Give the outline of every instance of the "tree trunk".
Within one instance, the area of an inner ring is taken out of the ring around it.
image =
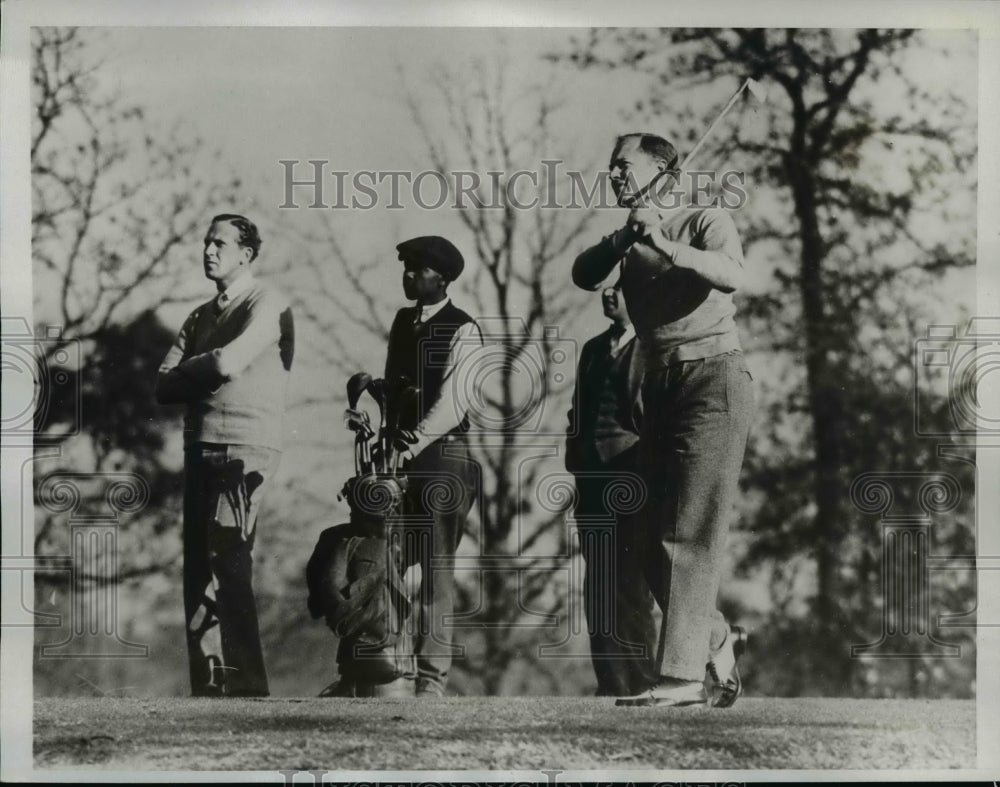
[[[850,678],[851,668],[850,659],[842,659],[849,645],[843,638],[838,599],[837,567],[838,549],[843,531],[841,505],[844,493],[840,478],[841,458],[838,431],[842,426],[842,408],[841,393],[836,383],[836,369],[829,352],[829,318],[825,313],[822,286],[822,263],[827,252],[819,227],[817,196],[811,161],[794,152],[786,157],[785,164],[800,229],[800,284],[805,332],[805,353],[809,410],[813,426],[814,462],[814,494],[817,508],[814,521],[814,544],[817,573],[817,593],[815,608],[817,629],[827,641],[815,650],[825,667],[826,678],[843,687]]]

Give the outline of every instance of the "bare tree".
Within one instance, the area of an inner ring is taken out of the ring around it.
[[[545,637],[523,624],[566,613],[566,588],[553,585],[556,570],[571,554],[564,512],[540,507],[536,498],[543,474],[562,470],[561,460],[522,462],[526,447],[543,443],[561,449],[566,422],[565,406],[575,370],[572,363],[559,365],[568,327],[583,307],[587,297],[566,288],[566,260],[571,258],[593,216],[592,210],[523,209],[555,188],[541,162],[554,158],[556,139],[552,121],[562,107],[551,84],[520,89],[508,83],[509,65],[502,54],[493,64],[481,59],[461,72],[440,67],[433,74],[432,85],[445,110],[447,125],[439,128],[409,93],[410,112],[423,138],[432,167],[452,186],[451,198],[475,248],[475,263],[464,289],[490,341],[491,324],[500,328],[494,375],[474,392],[481,398],[480,423],[495,426],[474,430],[474,452],[484,469],[484,502],[472,540],[481,558],[481,583],[461,583],[463,609],[475,609],[474,622],[483,624],[477,636],[479,657],[455,667],[479,678],[483,694],[501,693],[511,664],[525,657],[544,672],[547,664],[532,656]],[[503,173],[491,184],[480,182],[474,191],[477,200],[459,199],[455,172]],[[538,182],[524,194],[515,192],[513,174],[520,171],[538,172]],[[542,416],[536,420],[524,417],[529,413]]]
[[[32,246],[36,331],[41,365],[56,370],[66,382],[46,397],[36,413],[36,444],[60,447],[36,465],[36,474],[63,472],[136,472],[148,482],[151,498],[145,509],[130,518],[118,581],[164,570],[180,557],[178,548],[159,537],[178,518],[178,473],[162,465],[163,429],[177,426],[177,416],[155,407],[152,392],[156,369],[174,334],[159,322],[152,309],[169,302],[191,302],[189,245],[196,243],[210,209],[232,199],[240,183],[218,165],[218,155],[204,150],[201,141],[178,127],[162,132],[145,118],[144,108],[127,103],[102,87],[109,66],[97,57],[98,34],[78,28],[35,28],[32,32]],[[53,526],[66,518],[52,513],[44,495],[37,499],[35,543],[37,554],[67,554],[66,530]],[[92,501],[84,489],[83,507],[100,507],[100,491]],[[40,578],[59,582],[61,574]]]
[[[509,64],[502,59],[476,61],[464,72],[437,66],[419,92],[407,91],[409,106],[432,170],[449,186],[448,204],[469,235],[455,240],[461,248],[474,249],[464,276],[454,285],[461,306],[478,318],[486,336],[490,374],[470,381],[477,404],[471,436],[472,449],[483,470],[482,505],[475,509],[463,551],[477,553],[458,575],[457,613],[467,613],[467,627],[456,629],[456,642],[466,645],[469,658],[454,663],[457,690],[493,694],[502,692],[514,662],[528,658],[553,634],[551,622],[566,611],[566,588],[557,582],[557,568],[567,563],[575,540],[567,539],[566,505],[540,506],[535,493],[547,472],[562,472],[561,455],[569,397],[572,391],[575,349],[567,334],[589,296],[566,286],[569,265],[592,218],[592,210],[527,210],[518,206],[553,193],[542,160],[556,158],[553,118],[561,111],[552,86],[508,84]],[[371,283],[381,263],[378,259],[354,259],[345,252],[330,214],[312,215],[313,229],[294,233],[295,265],[308,273],[292,286],[297,314],[303,314],[305,337],[327,368],[345,376],[360,369],[379,369],[366,352],[372,338],[384,349],[395,304]],[[339,386],[312,398],[311,406],[343,401]],[[479,183],[461,198],[455,188],[470,187],[471,179],[458,184],[453,174],[461,170]],[[523,177],[517,190],[510,175],[521,170],[538,174],[534,183]],[[541,461],[521,461],[542,443]],[[550,624],[534,628],[525,624],[544,620]],[[428,106],[443,108],[432,118]],[[548,669],[543,659],[536,668]]]

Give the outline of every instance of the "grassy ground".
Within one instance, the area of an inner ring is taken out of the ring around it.
[[[929,769],[975,767],[975,702],[820,699],[742,699],[732,709],[617,708],[602,698],[526,698],[366,699],[312,699],[222,700],[200,699],[42,699],[35,702],[34,753],[36,769],[89,767],[118,770],[302,770],[615,769]]]

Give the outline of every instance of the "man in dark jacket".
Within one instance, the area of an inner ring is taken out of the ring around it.
[[[618,284],[602,291],[603,312],[612,322],[608,329],[585,344],[581,352],[574,398],[575,407],[569,413],[566,468],[575,474],[578,493],[575,517],[585,564],[584,605],[599,696],[624,696],[636,694],[654,682],[655,629],[652,615],[653,599],[642,573],[637,538],[636,506],[628,502],[642,489],[635,474],[642,405],[640,391],[644,365]],[[613,494],[614,485],[621,484],[621,494]]]

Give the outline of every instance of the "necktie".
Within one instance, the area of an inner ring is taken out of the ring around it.
[[[621,340],[625,332],[625,328],[614,326],[611,330],[609,349],[611,355],[616,355],[618,352]]]
[[[226,292],[224,291],[217,296],[215,304],[215,309],[216,315],[220,313],[229,305],[230,299]]]

